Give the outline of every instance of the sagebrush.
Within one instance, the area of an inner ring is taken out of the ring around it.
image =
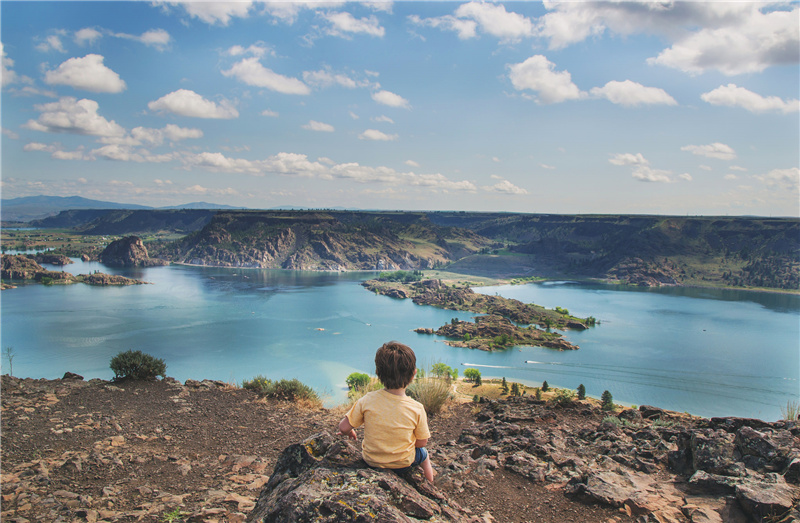
[[[283,379],[274,381],[263,376],[259,375],[250,380],[243,381],[243,388],[253,390],[262,396],[280,400],[295,401],[303,401],[315,404],[321,404],[321,399],[318,393],[312,388],[297,379]]]
[[[430,377],[415,380],[406,390],[406,394],[422,404],[429,416],[433,416],[439,413],[446,403],[452,398],[451,385],[449,380],[445,378]]]

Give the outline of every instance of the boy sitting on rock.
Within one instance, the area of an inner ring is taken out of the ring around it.
[[[399,470],[420,465],[427,480],[433,482],[434,471],[425,446],[430,436],[426,413],[422,404],[404,394],[406,387],[414,380],[417,371],[415,354],[411,348],[393,340],[379,348],[375,356],[376,374],[386,388],[371,392],[359,399],[347,413],[338,426],[340,434],[348,436],[355,441],[358,437],[354,429],[364,424],[364,437],[362,447],[362,457],[370,467]]]

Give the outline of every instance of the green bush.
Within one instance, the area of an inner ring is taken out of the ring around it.
[[[121,352],[112,358],[110,362],[110,368],[115,374],[114,380],[130,379],[135,380],[151,380],[160,376],[165,379],[166,365],[162,359],[155,358],[138,350],[129,350],[125,352]]]
[[[352,404],[365,395],[370,392],[384,388],[383,384],[375,377],[370,377],[369,381],[365,384],[354,387],[348,391],[348,397],[350,404]]]
[[[369,375],[364,373],[354,372],[349,375],[346,379],[346,383],[349,389],[364,387],[370,383],[371,379]]]
[[[541,389],[543,392],[547,392],[549,389],[549,385],[547,381],[545,380],[542,385]]]
[[[436,363],[432,366],[430,371],[431,375],[441,378],[444,377],[449,379],[453,379],[457,378],[458,374],[458,369],[454,369],[444,363],[438,362],[440,363]]]
[[[604,410],[614,410],[615,406],[612,395],[607,389],[602,394],[601,398],[602,408]]]
[[[586,390],[584,385],[580,383],[577,389],[577,396],[579,400],[584,400],[586,397]]]
[[[552,400],[554,402],[559,405],[566,405],[572,403],[575,398],[575,392],[569,389],[557,389]]]
[[[274,381],[259,375],[249,381],[245,380],[243,383],[243,388],[254,391],[263,396],[275,399],[291,401],[305,401],[315,404],[321,404],[321,400],[318,394],[312,388],[296,379],[287,380],[285,379]]]

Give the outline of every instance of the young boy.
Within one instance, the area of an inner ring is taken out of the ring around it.
[[[430,436],[426,413],[422,404],[404,394],[406,387],[414,380],[417,371],[415,354],[411,348],[393,340],[378,349],[375,358],[376,374],[386,388],[368,393],[356,402],[339,424],[339,433],[357,441],[355,428],[364,425],[364,438],[362,446],[362,457],[371,468],[402,469],[420,465],[427,480],[433,482],[434,471],[425,446]]]

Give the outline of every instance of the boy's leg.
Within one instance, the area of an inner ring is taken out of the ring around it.
[[[433,482],[435,474],[436,474],[434,470],[426,448],[422,447],[416,449],[416,459],[412,465],[419,465],[422,469],[424,475],[428,481]]]

